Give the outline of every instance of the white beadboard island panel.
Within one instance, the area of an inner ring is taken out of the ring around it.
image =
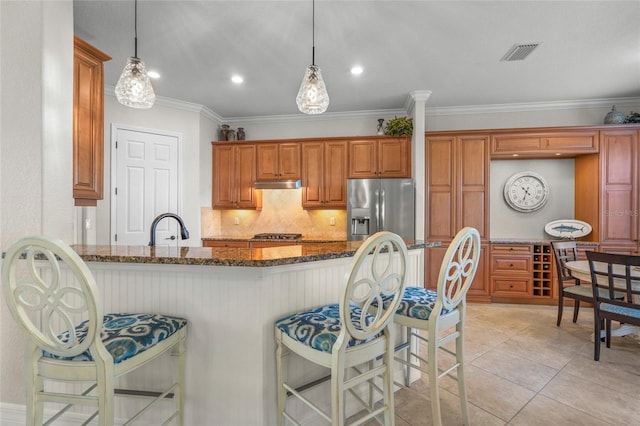
[[[277,425],[277,407],[276,403],[274,322],[280,317],[305,308],[338,301],[346,272],[353,258],[340,258],[289,265],[266,267],[247,267],[95,262],[87,262],[102,293],[105,312],[149,311],[184,316],[190,321],[187,345],[185,407],[185,424],[194,426],[215,425]],[[407,285],[423,285],[424,249],[409,250]],[[325,374],[307,364],[297,363],[292,359],[290,372],[302,383]],[[138,384],[153,385],[157,368],[145,371],[130,382]],[[126,415],[134,409],[126,401],[121,404],[118,417]],[[158,360],[161,366],[167,360]]]

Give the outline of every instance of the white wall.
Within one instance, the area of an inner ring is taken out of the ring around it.
[[[179,167],[182,172],[179,194],[179,212],[190,232],[190,239],[185,241],[183,245],[200,246],[200,205],[202,197],[202,175],[209,175],[208,183],[210,188],[211,159],[205,160],[205,154],[210,148],[210,142],[214,137],[218,124],[212,119],[203,114],[200,108],[180,108],[165,106],[160,102],[150,109],[146,110],[129,108],[118,103],[112,90],[106,90],[105,99],[105,160],[104,199],[98,202],[96,209],[96,244],[110,244],[111,186],[111,124],[126,125],[136,128],[180,134],[181,144],[179,152]],[[209,198],[211,193],[209,188]]]
[[[74,227],[74,211],[72,193],[72,133],[73,53],[73,7],[71,1],[25,2],[0,1],[0,85],[2,92],[0,103],[0,247],[3,252],[19,238],[29,234],[42,233],[54,235],[69,243],[73,243]],[[0,402],[24,403],[23,352],[24,338],[2,300],[0,304]]]
[[[574,219],[574,189],[575,163],[573,159],[556,159],[530,160],[506,160],[492,161],[490,167],[490,193],[492,194],[490,202],[490,236],[491,240],[500,239],[539,239],[550,238],[544,231],[544,226],[554,219]],[[550,188],[548,202],[539,210],[527,213],[518,212],[508,207],[503,196],[504,185],[508,178],[515,173],[523,171],[533,171],[544,177]]]

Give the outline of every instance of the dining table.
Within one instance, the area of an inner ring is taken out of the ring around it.
[[[570,272],[572,276],[581,280],[581,281],[591,283],[591,273],[588,260],[578,260],[566,262],[565,266]],[[640,327],[627,324],[621,324],[621,326],[616,329],[612,329],[611,334],[613,336],[623,336],[630,335],[640,342]],[[637,281],[633,280],[640,289],[640,269],[632,268],[631,273],[631,277],[638,277]],[[598,262],[594,262],[595,269],[605,271],[607,267],[605,263]],[[623,274],[624,273],[622,265],[614,265],[614,272]],[[604,331],[602,331],[602,336],[604,336]]]

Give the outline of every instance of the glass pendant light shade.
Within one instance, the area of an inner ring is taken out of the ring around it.
[[[323,113],[327,110],[330,101],[326,87],[322,77],[321,71],[319,67],[315,65],[315,0],[312,3],[312,63],[307,68],[303,77],[298,94],[296,98],[296,102],[299,110],[303,113],[308,114],[319,114]]]
[[[296,100],[297,105],[300,111],[307,114],[319,114],[326,111],[329,105],[330,100],[322,77],[320,68],[315,65],[311,65],[306,69]]]
[[[123,105],[135,108],[145,109],[150,108],[154,105],[155,99],[155,94],[152,87],[150,79],[147,74],[144,62],[140,59],[135,57],[129,57],[115,88],[115,93],[118,101]]]

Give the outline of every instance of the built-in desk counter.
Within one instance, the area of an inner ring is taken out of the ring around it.
[[[73,246],[74,250],[84,259],[94,276],[101,293],[105,312],[158,312],[186,317],[190,321],[186,360],[185,425],[277,425],[274,324],[276,320],[293,312],[314,306],[338,302],[352,258],[361,242],[317,243],[314,255],[304,255],[305,244],[291,246],[236,250],[196,247],[173,248],[138,246]],[[424,250],[440,244],[409,241],[407,285],[422,286],[424,274]],[[292,361],[290,372],[306,382],[327,374],[305,363]],[[159,363],[135,379],[152,386],[159,377],[153,373],[167,361],[160,358]],[[122,401],[122,410],[134,411],[127,401]]]

